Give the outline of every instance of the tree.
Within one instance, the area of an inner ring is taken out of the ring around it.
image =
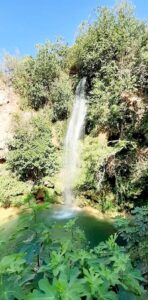
[[[51,97],[52,116],[52,120],[54,121],[67,119],[67,118],[69,115],[70,110],[72,102],[73,97],[72,86],[71,81],[69,77],[66,73],[62,72],[61,72],[59,76],[53,83],[50,97]]]
[[[9,144],[9,154],[8,161],[9,169],[13,172],[15,172],[18,177],[23,180],[27,180],[30,179],[34,180],[38,180],[47,175],[53,175],[57,167],[56,156],[56,149],[52,142],[51,136],[51,132],[49,122],[44,113],[43,116],[35,117],[31,123],[29,130],[25,126],[17,129],[13,139]]]

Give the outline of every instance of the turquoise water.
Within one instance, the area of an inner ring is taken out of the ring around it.
[[[61,226],[59,225],[64,225],[71,220],[75,219],[75,223],[79,228],[83,230],[87,240],[89,242],[90,246],[94,246],[98,245],[101,241],[103,241],[107,240],[110,236],[110,235],[115,234],[116,230],[113,224],[114,223],[109,220],[105,220],[99,219],[83,211],[81,211],[74,213],[68,214],[64,213],[60,215],[60,213],[55,213],[55,211],[54,210],[50,211],[47,211],[47,210],[39,214],[39,219],[43,219],[46,224],[53,224],[58,228],[56,232],[56,234],[60,239],[63,233],[62,228],[64,226],[59,227]]]
[[[84,232],[86,239],[91,247],[98,245],[102,241],[107,240],[110,236],[116,232],[115,228],[113,224],[110,220],[104,220],[98,219],[87,213],[83,211],[76,211],[66,212],[61,210],[49,209],[42,209],[37,212],[36,220],[37,224],[41,223],[49,226],[49,230],[54,238],[57,240],[62,240],[67,239],[71,231],[68,232],[63,229],[63,225],[66,225],[70,220],[75,220],[75,226],[80,228]],[[25,213],[21,214],[15,219],[0,227],[0,239],[6,241],[6,244],[3,248],[2,252],[0,253],[0,257],[5,255],[10,252],[15,251],[15,249],[19,249],[21,242],[24,238],[28,239],[30,236],[30,230],[24,228],[32,227],[28,222],[28,217],[29,212]],[[17,241],[15,238],[11,240],[12,236],[21,228],[23,229],[17,237]],[[6,237],[8,237],[7,242]]]
[[[82,213],[78,216],[77,223],[78,224],[80,228],[84,230],[86,237],[92,247],[98,245],[99,242],[107,240],[109,237],[111,235],[115,233],[115,229],[113,225],[114,224],[110,222],[105,220],[99,220],[92,216]]]

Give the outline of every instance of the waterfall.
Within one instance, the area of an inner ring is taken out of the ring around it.
[[[74,196],[72,191],[72,187],[77,174],[78,167],[79,161],[79,156],[80,152],[79,147],[79,139],[81,138],[84,126],[84,124],[86,113],[86,103],[85,92],[86,78],[82,78],[77,86],[75,99],[68,127],[65,139],[64,148],[64,153],[65,157],[64,162],[64,205],[70,208],[74,205]]]
[[[86,99],[85,94],[86,78],[82,78],[77,86],[75,98],[71,116],[69,122],[67,131],[64,143],[64,164],[63,168],[64,192],[64,204],[63,208],[54,212],[54,218],[61,219],[69,218],[75,215],[76,208],[74,207],[75,201],[72,189],[74,181],[76,177],[79,165],[80,148],[79,141],[82,136],[84,125],[85,118],[86,114]]]

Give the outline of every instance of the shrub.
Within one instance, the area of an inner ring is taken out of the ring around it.
[[[60,64],[58,56],[52,44],[47,43],[44,45],[39,45],[37,54],[35,58],[30,57],[26,57],[20,60],[20,63],[14,71],[13,76],[13,82],[16,89],[23,98],[27,98],[28,105],[35,109],[39,109],[41,107],[47,102],[49,98],[49,94],[51,86],[54,80],[58,75],[60,68]]]
[[[56,149],[53,145],[51,135],[50,127],[44,113],[43,116],[39,116],[34,118],[31,123],[29,128],[21,128],[17,129],[12,142],[9,145],[9,151],[8,164],[11,171],[16,173],[19,178],[23,180],[38,180],[47,175],[53,175],[57,167],[56,156]]]
[[[141,269],[141,271],[148,281],[148,273],[147,275],[148,267],[148,260],[147,262],[148,254],[148,242],[147,244],[148,238],[148,207],[146,206],[144,207],[137,207],[133,210],[131,212],[131,216],[127,219],[118,219],[116,222],[116,226],[121,237],[127,242],[126,247],[127,248],[133,262],[133,263]]]
[[[36,185],[38,186],[33,186],[31,192],[31,193],[38,203],[39,202],[45,202],[54,203],[56,199],[56,197],[54,189],[48,188],[42,185]]]
[[[51,94],[52,110],[52,119],[53,121],[62,120],[66,119],[68,117],[71,106],[73,96],[72,89],[72,85],[70,80],[67,74],[65,73],[60,73],[60,74],[59,78],[55,80],[52,86]]]
[[[17,179],[16,177],[12,177],[12,175],[6,174],[0,176],[0,206],[4,207],[5,208],[9,207],[10,205],[13,206],[19,206],[23,204],[28,191],[30,190],[29,186],[25,183],[18,180]]]
[[[127,102],[122,95],[124,91],[134,91],[134,79],[128,76],[128,74],[124,74],[122,78],[119,77],[119,69],[115,62],[111,62],[110,65],[108,62],[107,66],[102,66],[98,75],[92,82],[92,88],[90,94],[88,106],[87,123],[87,131],[89,132],[93,129],[94,134],[96,134],[102,129],[108,130],[108,131],[117,136],[120,136],[130,128],[136,118],[136,115],[130,106]]]
[[[107,8],[102,8],[98,10],[98,14],[94,23],[83,25],[83,30],[79,35],[74,45],[69,52],[69,61],[71,68],[71,72],[77,72],[81,76],[87,76],[89,84],[88,87],[89,95],[87,119],[86,129],[89,134],[93,129],[93,134],[97,134],[102,128],[107,130],[114,136],[127,136],[135,126],[135,122],[138,116],[132,109],[130,104],[122,96],[123,92],[134,92],[138,89],[143,92],[147,91],[146,79],[147,69],[147,28],[145,24],[137,20],[134,15],[133,9],[130,5],[123,1],[116,9],[111,10]]]
[[[125,1],[112,10],[105,7],[97,9],[97,17],[93,23],[86,23],[81,27],[81,31],[74,45],[70,50],[69,57],[69,63],[72,70],[75,69],[81,74],[85,74],[91,78],[95,76],[96,73],[99,73],[101,67],[104,66],[106,67],[112,61],[117,61],[118,65],[122,71],[126,71],[130,68],[132,70],[137,62],[138,62],[141,55],[145,58],[145,50],[147,31],[146,25],[135,18],[133,8]],[[142,53],[138,52],[141,47],[143,47]],[[125,65],[127,69],[124,69]],[[122,76],[121,72],[120,74],[121,78]]]

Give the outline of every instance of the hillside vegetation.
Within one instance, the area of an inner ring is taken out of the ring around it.
[[[80,78],[87,76],[87,97],[88,107],[85,130],[84,149],[82,157],[81,178],[75,188],[78,195],[87,198],[89,202],[99,206],[112,207],[124,209],[144,204],[146,197],[147,181],[147,144],[148,140],[146,103],[147,99],[147,29],[146,25],[135,18],[131,7],[126,4],[122,4],[113,11],[102,7],[97,13],[96,19],[93,24],[87,23],[83,25],[74,45],[69,47],[59,40],[54,44],[37,45],[37,53],[35,57],[25,57],[18,59],[8,56],[6,60],[5,67],[10,80],[16,91],[21,96],[20,106],[22,110],[35,110],[37,117],[27,124],[29,130],[20,118],[16,128],[13,141],[9,143],[8,165],[11,170],[15,171],[16,175],[23,180],[35,180],[54,173],[59,168],[53,164],[56,159],[56,146],[61,156],[65,128],[71,109],[76,85]]]
[[[63,300],[86,299],[123,299],[118,295],[128,291],[129,295],[127,299],[142,299],[144,293],[143,287],[147,288],[148,267],[147,263],[148,251],[147,241],[148,237],[148,210],[147,205],[148,175],[148,115],[147,107],[148,85],[148,33],[146,24],[136,19],[132,7],[123,1],[119,6],[114,9],[103,8],[97,9],[96,18],[91,24],[84,22],[74,44],[70,47],[60,40],[54,43],[47,42],[43,45],[37,45],[37,55],[18,58],[7,55],[4,60],[4,71],[1,76],[2,80],[10,84],[19,98],[19,110],[15,113],[12,124],[13,135],[8,141],[8,149],[6,160],[1,163],[0,184],[0,205],[5,207],[14,206],[29,205],[29,217],[30,227],[21,227],[19,235],[24,243],[27,235],[26,248],[14,249],[13,255],[8,251],[8,257],[2,259],[0,263],[0,275],[2,279],[0,286],[0,292],[9,281],[10,291],[14,281],[20,286],[20,291],[16,289],[12,294],[6,289],[2,300],[8,299],[59,299]],[[85,127],[85,134],[82,147],[80,173],[73,187],[80,206],[92,206],[104,213],[108,211],[124,212],[128,213],[128,219],[118,220],[116,225],[119,233],[127,243],[123,249],[115,243],[116,238],[111,237],[109,241],[90,250],[78,229],[78,236],[73,235],[73,224],[69,225],[69,229],[72,234],[72,242],[60,244],[48,232],[48,226],[37,222],[36,216],[40,208],[35,204],[39,202],[58,203],[62,201],[62,188],[60,183],[63,154],[63,143],[67,122],[71,112],[77,83],[83,76],[87,78],[86,94],[87,100],[87,113]],[[143,277],[132,268],[139,267]],[[28,233],[31,227],[31,240],[29,240]],[[28,119],[26,115],[27,111],[31,112]],[[75,257],[78,248],[81,253]],[[102,268],[95,267],[102,262]],[[12,238],[17,240],[17,232]],[[22,238],[22,229],[26,232]],[[36,253],[32,251],[35,244]],[[31,256],[24,256],[29,252]],[[74,248],[70,247],[73,242]]]

